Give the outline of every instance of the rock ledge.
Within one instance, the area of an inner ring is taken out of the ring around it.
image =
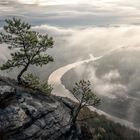
[[[7,85],[1,85],[0,88],[0,139],[5,140],[57,140],[62,135],[69,129],[69,123],[71,111],[72,104],[68,103],[69,104],[66,104],[67,100],[56,97],[50,96],[46,96],[39,93],[33,94],[29,92],[23,88],[16,86],[15,87]]]

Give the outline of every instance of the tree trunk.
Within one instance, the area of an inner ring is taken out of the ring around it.
[[[21,80],[21,78],[24,73],[25,72],[26,72],[28,68],[30,63],[27,63],[27,64],[21,71],[17,77],[18,83],[19,83],[23,82]]]
[[[73,112],[72,117],[70,121],[70,128],[68,132],[67,131],[68,140],[72,140],[76,138],[77,137],[78,137],[77,133],[78,134],[77,122],[76,124],[77,118],[81,109],[81,103]]]
[[[73,110],[72,115],[70,121],[69,125],[70,123],[70,128],[65,135],[65,139],[69,140],[73,140],[76,135],[77,137],[77,123],[76,125],[77,118],[82,106],[81,102],[78,107]]]
[[[70,126],[71,124],[71,129],[75,129],[77,118],[81,109],[82,105],[81,107],[81,103],[73,113],[73,114],[70,124],[71,122]]]

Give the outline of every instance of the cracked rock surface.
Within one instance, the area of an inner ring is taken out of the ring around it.
[[[32,91],[28,92],[23,88],[19,87],[13,87],[8,85],[0,84],[0,140],[53,140],[57,140],[62,135],[69,129],[69,123],[71,111],[71,105],[67,103],[66,105],[65,100],[57,97],[43,95],[39,93],[33,94],[30,92]]]

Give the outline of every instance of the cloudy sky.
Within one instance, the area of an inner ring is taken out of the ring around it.
[[[105,26],[123,24],[139,24],[140,22],[140,1],[138,0],[132,0],[134,1],[126,0],[69,0],[17,0],[0,0],[0,4],[1,20],[6,16],[6,17],[13,16],[21,16],[30,20],[34,21],[34,24],[48,24],[67,27],[71,26],[75,27],[80,26],[84,27],[87,26],[94,26],[96,25]]]

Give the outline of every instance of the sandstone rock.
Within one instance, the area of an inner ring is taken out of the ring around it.
[[[37,95],[28,92],[22,88],[16,87],[16,89],[10,86],[4,85],[6,86],[0,86],[0,138],[4,140],[56,140],[69,129],[69,122],[70,118],[71,110],[68,106],[65,105],[65,103],[56,97],[41,95],[40,93],[36,94]],[[8,103],[4,104],[5,100],[7,102],[8,100]]]

